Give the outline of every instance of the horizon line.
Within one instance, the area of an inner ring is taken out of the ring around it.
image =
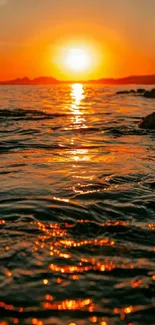
[[[26,76],[22,77],[16,77],[15,79],[1,80],[0,81],[0,85],[11,84],[28,84],[32,85],[36,83],[37,84],[42,83],[46,84],[50,83],[54,84],[55,83],[89,83],[94,82],[92,83],[97,83],[101,82],[102,83],[106,82],[113,83],[118,83],[120,82],[125,83],[125,81],[128,83],[136,83],[139,81],[138,80],[142,82],[142,78],[146,80],[143,80],[144,83],[151,83],[155,84],[155,72],[154,74],[138,75],[130,75],[123,77],[103,77],[94,79],[74,80],[60,80],[54,77],[50,76],[41,76],[33,78],[32,79]]]

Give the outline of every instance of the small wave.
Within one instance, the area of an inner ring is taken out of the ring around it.
[[[0,120],[6,119],[17,120],[34,120],[47,119],[51,119],[57,117],[62,117],[67,115],[65,114],[50,114],[42,111],[36,110],[31,110],[17,109],[13,110],[5,109],[1,109],[0,112]]]
[[[117,128],[115,127],[110,127],[105,129],[104,131],[108,136],[108,134],[113,136],[117,138],[118,137],[120,137],[126,135],[146,135],[148,131],[137,128],[131,127],[121,126]]]

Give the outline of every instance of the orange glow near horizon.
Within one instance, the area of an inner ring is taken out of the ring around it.
[[[94,41],[94,37],[91,38],[87,36],[83,39],[79,37],[71,38],[66,36],[52,43],[46,43],[43,39],[40,41],[32,43],[31,46],[24,47],[19,50],[18,47],[10,51],[10,53],[4,56],[0,53],[0,59],[2,59],[2,65],[0,73],[0,80],[9,80],[26,76],[32,79],[41,76],[50,76],[60,80],[78,82],[89,80],[104,78],[120,78],[134,74],[133,69],[137,75],[142,75],[142,67],[146,68],[146,73],[149,73],[148,68],[149,68],[146,62],[146,58],[142,57],[137,50],[131,53],[131,50],[125,40],[119,40],[119,46],[115,39],[115,35],[108,34],[104,38],[104,42]],[[128,60],[128,65],[125,63],[128,57],[133,58],[133,60]]]
[[[155,50],[154,39],[155,27],[154,20],[155,2],[152,0],[148,7],[147,1],[143,1],[143,4],[129,0],[123,1],[119,1],[113,0],[109,1],[97,0],[97,2],[92,0],[79,1],[65,0],[54,1],[44,0],[45,1],[37,0],[37,6],[31,6],[28,1],[20,1],[20,7],[17,1],[5,0],[0,0],[0,68],[0,80],[9,80],[26,76],[32,79],[41,76],[50,76],[60,80],[68,80],[77,82],[90,79],[111,78],[120,78],[135,75],[147,75],[155,73]],[[78,59],[74,51],[78,49],[84,50],[82,60]],[[68,54],[68,58],[66,64],[66,56]],[[85,53],[88,59],[84,59]],[[73,54],[69,53],[73,49]]]

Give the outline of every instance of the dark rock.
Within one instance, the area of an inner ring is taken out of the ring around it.
[[[138,90],[137,88],[137,93],[140,94],[141,94],[145,93],[145,89],[143,89],[139,88]]]
[[[136,90],[138,91],[132,90],[134,89],[129,90],[119,91],[115,94],[118,95],[123,95],[134,94],[138,94],[146,98],[150,98],[151,99],[155,98],[155,88],[151,90],[147,90],[139,88],[139,89]]]
[[[130,91],[126,90],[124,91],[120,91],[116,92],[116,95],[121,95],[128,94],[135,93],[135,90],[128,90]]]
[[[128,94],[130,92],[128,91],[120,91],[116,92],[116,95]]]
[[[147,129],[155,130],[155,112],[153,112],[153,113],[147,116],[141,121],[140,120],[139,126],[140,128]]]
[[[155,89],[150,90],[152,91],[145,91],[143,95],[145,98],[155,98]]]

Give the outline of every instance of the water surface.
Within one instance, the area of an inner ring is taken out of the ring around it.
[[[58,325],[89,325],[93,324],[106,325],[155,325],[154,311],[155,303],[155,157],[155,133],[139,129],[137,125],[141,117],[154,111],[155,101],[136,96],[114,96],[119,87],[96,86],[76,84],[63,86],[24,86],[0,87],[0,262],[0,320],[3,325],[17,324]]]

